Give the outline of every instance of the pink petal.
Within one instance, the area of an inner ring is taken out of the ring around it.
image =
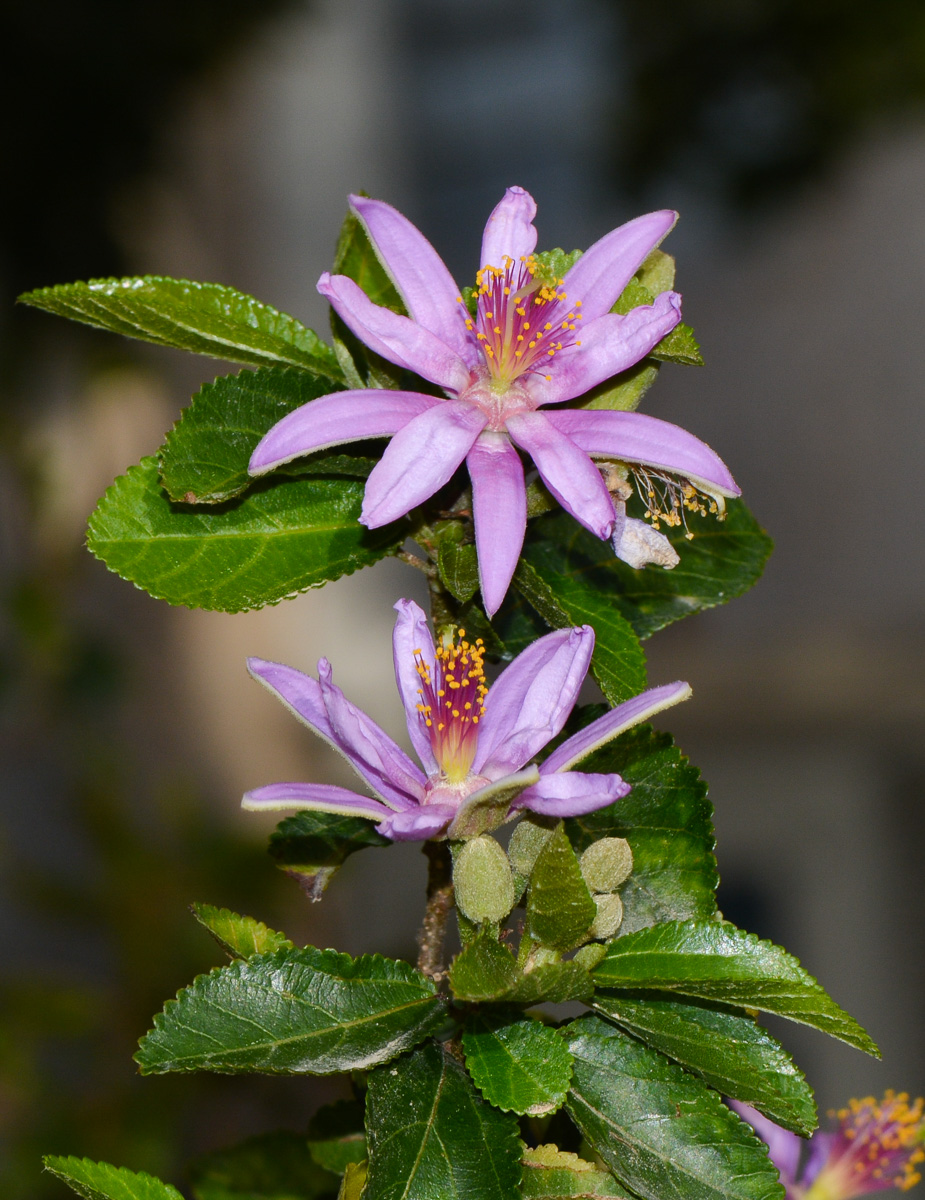
[[[248,470],[253,475],[259,475],[312,451],[363,438],[392,436],[413,418],[443,402],[438,398],[419,393],[376,389],[362,389],[330,394],[303,405],[277,422],[259,442],[252,455]]]
[[[594,811],[625,797],[632,788],[618,774],[586,774],[575,772],[562,774],[544,775],[539,782],[521,793],[515,803],[515,808],[526,808],[542,815],[559,818],[578,816]]]
[[[391,441],[383,457],[371,473],[366,486],[361,522],[371,528],[376,528],[395,520],[428,498],[448,481],[466,456],[487,421],[483,413],[469,402],[448,400],[440,403],[409,422]]]
[[[520,769],[560,731],[573,707],[589,666],[594,644],[594,630],[589,626],[552,632],[535,641],[508,666],[489,689],[485,714],[480,722],[478,744],[472,767],[472,774],[481,774],[493,781]]]
[[[543,414],[553,426],[587,453],[602,455],[661,469],[686,478],[706,492],[731,497],[740,496],[740,491],[727,467],[709,446],[679,427],[646,414],[600,410],[555,410]]]
[[[393,606],[399,614],[393,630],[393,658],[397,687],[405,709],[407,726],[410,740],[428,775],[436,774],[438,769],[429,738],[417,708],[420,701],[421,680],[416,667],[415,652],[419,650],[421,658],[430,671],[432,679],[435,674],[435,652],[432,636],[424,612],[413,600],[401,599]]]
[[[613,502],[599,472],[586,453],[549,421],[549,414],[536,411],[508,418],[506,425],[513,440],[530,454],[544,483],[566,511],[598,537],[610,538],[614,522]]]
[[[537,240],[537,232],[532,223],[537,211],[533,197],[521,187],[514,186],[507,189],[504,196],[492,212],[484,229],[479,266],[490,265],[503,268],[505,256],[509,256],[516,261],[533,253]]]
[[[376,831],[394,840],[427,840],[444,832],[457,811],[454,806],[445,804],[431,804],[392,815]]]
[[[586,323],[610,311],[631,278],[650,252],[656,247],[672,228],[679,216],[671,210],[662,210],[638,217],[613,230],[591,246],[565,275],[563,285],[570,304],[581,301],[581,310]]]
[[[460,293],[449,271],[431,244],[410,221],[390,205],[367,197],[350,195],[350,203],[370,238],[384,267],[398,290],[412,319],[454,350],[472,368],[479,362],[478,354],[472,337],[465,325],[466,313],[460,301]]]
[[[325,271],[318,281],[317,290],[328,299],[337,313],[362,342],[391,362],[408,369],[452,392],[464,391],[470,380],[470,369],[459,353],[436,335],[409,318],[373,303],[352,279],[342,275],[332,276]]]
[[[497,611],[506,593],[518,561],[526,529],[526,494],[522,462],[505,434],[485,431],[477,438],[466,459],[472,484],[474,524],[482,598],[487,613],[490,617]]]
[[[789,1190],[796,1181],[802,1147],[805,1143],[799,1136],[779,1126],[750,1105],[731,1099],[726,1102],[746,1122],[751,1125],[757,1135],[768,1146],[770,1158],[779,1171],[781,1182]],[[827,1136],[818,1132],[810,1139],[814,1151],[820,1138]],[[803,1180],[807,1185],[810,1180]]]
[[[362,817],[379,822],[393,815],[391,809],[376,801],[333,785],[292,782],[267,785],[245,793],[241,806],[248,811],[273,811],[289,809],[320,811]]]

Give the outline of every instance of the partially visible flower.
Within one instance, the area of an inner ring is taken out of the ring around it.
[[[611,538],[615,522],[614,504],[592,456],[623,461],[634,471],[656,528],[660,517],[673,524],[687,508],[716,510],[740,491],[725,465],[708,446],[675,425],[634,412],[540,408],[576,398],[642,359],[680,321],[680,296],[671,290],[621,316],[610,311],[638,267],[672,228],[678,214],[665,210],[642,216],[614,230],[590,247],[561,279],[547,278],[536,256],[535,202],[521,187],[511,187],[493,211],[483,234],[475,316],[471,316],[446,266],[423,235],[402,215],[382,201],[351,195],[351,205],[401,295],[410,318],[374,304],[351,278],[323,273],[317,287],[354,334],[378,354],[441,387],[446,397],[383,389],[348,390],[317,398],[286,416],[257,444],[248,469],[257,476],[309,452],[363,438],[393,438],[369,478],[360,520],[372,529],[396,520],[440,490],[465,460],[469,472],[482,597],[489,616],[501,605],[516,566],[526,529],[526,495],[521,450],[531,457],[542,480],[559,504],[598,537]]]
[[[400,600],[393,638],[393,654],[397,687],[405,709],[409,736],[424,771],[369,717],[350,703],[333,683],[330,664],[320,659],[317,680],[290,667],[254,658],[248,660],[248,670],[312,730],[344,755],[372,792],[375,799],[332,785],[291,782],[267,785],[245,794],[243,806],[250,810],[309,809],[360,816],[378,822],[379,832],[396,841],[475,836],[495,827],[522,808],[557,818],[591,812],[625,796],[631,789],[618,774],[589,774],[571,770],[594,750],[632,726],[692,694],[687,683],[678,682],[651,689],[613,709],[558,746],[539,766],[529,765],[541,749],[561,731],[573,707],[590,664],[595,632],[588,626],[553,632],[535,641],[501,673],[488,694],[481,639],[469,643],[463,632],[435,647],[423,611],[411,600]]]
[[[783,1129],[748,1105],[733,1100],[728,1103],[748,1122],[767,1145],[787,1192],[787,1200],[845,1200],[892,1187],[907,1190],[921,1179],[917,1166],[925,1160],[925,1110],[921,1097],[910,1105],[908,1095],[888,1090],[879,1104],[873,1097],[853,1101],[837,1112],[838,1126],[834,1131],[818,1131],[807,1141]]]

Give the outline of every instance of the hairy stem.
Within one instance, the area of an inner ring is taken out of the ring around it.
[[[423,920],[416,939],[420,950],[417,965],[419,970],[437,982],[445,976],[444,947],[448,917],[453,907],[453,892],[451,856],[447,842],[424,841],[422,849],[428,859],[427,903]]]

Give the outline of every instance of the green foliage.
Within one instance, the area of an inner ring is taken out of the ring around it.
[[[643,1200],[663,1200],[667,1197],[683,1197],[687,1200],[783,1200],[784,1192],[765,1147],[745,1124],[701,1082],[655,1052],[596,1017],[584,1017],[562,1030],[575,1061],[567,1109],[590,1144],[624,1185]]]
[[[505,1114],[483,1101],[449,1047],[428,1043],[370,1075],[367,1099],[367,1128],[369,1148],[369,1172],[364,1200],[431,1200],[450,1195],[456,1200],[508,1200],[517,1195],[521,1172],[517,1119],[511,1114]]]
[[[725,921],[666,922],[613,941],[592,975],[598,988],[641,988],[765,1011],[814,1027],[879,1058],[877,1047],[857,1022],[839,1007],[793,956],[777,946],[735,928]]]
[[[579,862],[561,823],[541,847],[530,876],[527,897],[527,930],[531,937],[545,946],[562,951],[572,949],[583,940],[596,916],[596,906],[581,873]]]
[[[327,1170],[342,1175],[350,1164],[363,1162],[367,1157],[365,1133],[364,1107],[359,1101],[344,1100],[323,1107],[315,1113],[309,1125],[307,1136],[310,1153],[315,1161]]]
[[[659,364],[648,359],[643,360],[586,393],[574,407],[585,409],[600,409],[622,411],[635,411],[658,376]]]
[[[312,901],[319,900],[334,874],[351,854],[368,847],[385,847],[393,844],[377,832],[370,821],[356,817],[305,810],[296,813],[282,821],[270,837],[269,852],[278,867],[297,881]]]
[[[259,482],[245,498],[208,510],[170,503],[159,484],[157,461],[148,457],[111,485],[90,520],[88,546],[111,570],[158,598],[193,608],[239,612],[278,601],[371,564],[399,548],[406,534],[400,523],[369,532],[358,523],[363,484],[349,479],[304,478]]]
[[[341,383],[342,376],[332,351],[314,333],[290,316],[230,287],[154,276],[117,279],[100,279],[39,289],[20,296],[19,301],[112,332],[221,359],[253,365],[288,364]]]
[[[277,1131],[254,1137],[233,1148],[208,1155],[197,1161],[190,1172],[195,1200],[335,1200],[339,1184],[336,1175],[322,1168],[312,1157],[305,1135],[282,1131]]]
[[[508,947],[500,943],[490,929],[486,928],[466,946],[450,966],[449,977],[451,988],[457,1000],[529,1006],[540,1002],[561,1003],[571,1000],[588,1000],[593,992],[593,986],[587,970],[577,962],[550,962],[521,970]]]
[[[674,1060],[722,1094],[750,1104],[781,1125],[801,1135],[810,1136],[817,1124],[815,1102],[804,1077],[781,1045],[744,1012],[648,996],[644,998],[613,992],[598,992],[593,1006],[628,1032]]]
[[[673,330],[662,339],[650,353],[649,357],[661,361],[696,366],[703,365],[703,359],[692,329],[683,323],[679,323]],[[612,309],[616,313],[625,314],[635,307],[653,304],[656,294],[640,280],[640,273],[646,269],[645,264],[629,283]],[[649,271],[649,277],[654,283],[658,270]]]
[[[437,563],[441,581],[455,599],[464,604],[471,600],[479,588],[477,553],[474,544],[444,541],[439,546]]]
[[[522,1200],[623,1200],[624,1193],[611,1174],[573,1153],[561,1151],[555,1145],[544,1145],[534,1148],[524,1148],[523,1160]]]
[[[74,1157],[46,1156],[43,1160],[46,1169],[70,1185],[75,1192],[86,1200],[183,1200],[181,1194],[174,1188],[146,1174]]]
[[[251,917],[238,915],[225,908],[219,908],[195,902],[191,907],[196,919],[209,931],[220,946],[234,958],[248,958],[254,955],[292,948],[292,943],[282,934],[270,929],[263,923]]]
[[[444,1018],[444,1006],[431,981],[404,962],[369,954],[354,960],[347,955],[312,947],[257,956],[202,975],[155,1018],[154,1028],[142,1039],[136,1059],[144,1073],[205,1070],[227,1073],[256,1072],[326,1074],[365,1068],[389,1060],[439,1028]]]
[[[572,1061],[570,1053],[556,1030],[532,1019],[477,1013],[468,1020],[462,1042],[467,1067],[476,1085],[489,1102],[501,1110],[536,1116],[551,1114],[565,1101],[571,1074]]]
[[[406,316],[407,311],[395,286],[384,265],[377,255],[362,223],[354,212],[350,210],[341,228],[336,249],[332,273],[345,275],[357,283],[371,301]]]

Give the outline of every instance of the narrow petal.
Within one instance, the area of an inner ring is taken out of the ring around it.
[[[378,828],[377,832],[394,840],[427,840],[444,832],[455,815],[455,807],[451,805],[433,804],[419,807],[400,813],[394,814]]]
[[[678,219],[678,214],[670,210],[662,210],[638,217],[610,232],[590,247],[565,276],[563,286],[570,303],[580,301],[584,320],[588,322],[610,310],[633,275],[648,255],[670,231]]]
[[[507,189],[504,196],[492,212],[484,229],[479,265],[483,267],[487,265],[502,267],[505,256],[509,256],[516,261],[533,253],[537,240],[537,232],[532,223],[537,211],[533,197],[521,187],[514,186]]]
[[[466,456],[487,421],[483,412],[467,402],[447,400],[442,402],[412,420],[393,438],[380,461],[371,473],[366,487],[361,522],[371,528],[376,528],[397,519],[428,498],[448,481]]]
[[[606,314],[582,327],[580,343],[563,351],[554,358],[548,377],[535,376],[531,379],[530,392],[542,404],[558,403],[579,396],[638,362],[672,330],[681,319],[680,296],[673,292],[663,292],[652,305],[639,306],[625,315]]]
[[[308,810],[363,817],[380,822],[393,815],[393,811],[384,804],[333,785],[292,782],[267,785],[245,793],[241,806],[248,811]]]
[[[409,220],[391,206],[383,202],[360,196],[350,195],[351,206],[366,230],[381,262],[398,290],[412,319],[453,349],[471,368],[479,362],[474,340],[465,325],[466,314],[460,302],[460,293],[449,271],[431,244]]]
[[[413,600],[401,599],[393,606],[399,614],[393,630],[393,658],[397,688],[405,709],[407,726],[410,740],[428,775],[436,774],[438,769],[427,732],[423,725],[417,706],[420,702],[419,690],[421,685],[415,659],[417,651],[433,677],[435,673],[435,649],[425,613]]]
[[[472,484],[474,521],[480,583],[484,606],[489,616],[493,616],[504,598],[518,561],[526,529],[526,494],[523,467],[519,456],[504,433],[484,431],[478,438],[470,450],[466,460]]]
[[[326,272],[318,280],[317,290],[328,299],[337,313],[362,342],[391,362],[408,369],[452,392],[460,392],[469,384],[470,368],[456,350],[427,329],[409,318],[373,303],[352,279],[342,275],[332,276]]]
[[[560,731],[573,707],[589,666],[594,644],[594,631],[589,625],[550,633],[534,642],[505,669],[491,687],[486,700],[486,711],[479,725],[479,739],[471,773],[483,775],[493,781],[519,770]]]
[[[623,798],[632,788],[618,774],[586,774],[575,772],[563,774],[543,775],[539,782],[522,793],[515,802],[515,807],[528,809],[541,815],[559,818],[579,816],[596,810]]]
[[[757,1135],[768,1147],[770,1158],[779,1171],[781,1182],[789,1190],[795,1182],[801,1154],[801,1147],[805,1144],[799,1136],[779,1126],[750,1105],[731,1099],[726,1102],[744,1120],[751,1125]],[[818,1132],[811,1140],[814,1145],[819,1136]]]
[[[689,479],[694,485],[709,493],[730,497],[739,496],[741,492],[726,466],[709,446],[678,426],[641,413],[600,410],[555,410],[543,414],[550,423],[587,453],[616,458],[658,468]]]
[[[557,772],[566,772],[594,751],[638,723],[647,720],[664,709],[689,698],[693,692],[687,683],[681,681],[650,689],[616,707],[564,742],[545,759],[540,768],[542,776]]]
[[[278,421],[261,440],[253,452],[248,468],[251,475],[260,475],[305,454],[328,447],[364,438],[392,436],[415,417],[442,403],[439,398],[418,393],[377,389],[362,389],[330,394],[303,405]]]
[[[547,413],[533,412],[508,418],[507,428],[515,442],[530,454],[545,484],[566,511],[599,538],[610,538],[614,523],[614,512],[612,500],[600,473],[583,450],[549,421]]]

